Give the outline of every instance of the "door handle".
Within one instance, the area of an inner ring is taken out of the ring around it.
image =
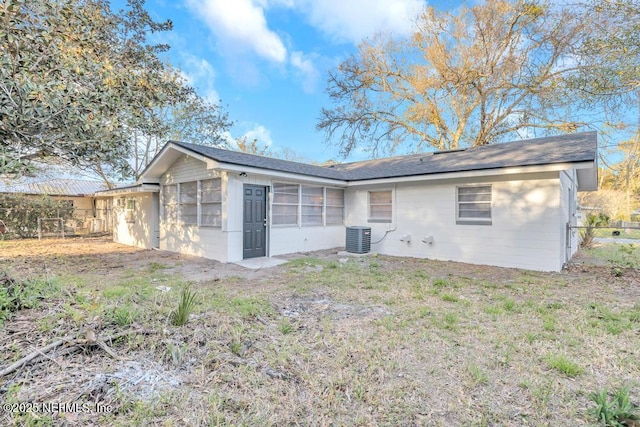
[[[265,228],[266,226],[267,228],[267,218],[264,218],[264,224],[263,222]]]

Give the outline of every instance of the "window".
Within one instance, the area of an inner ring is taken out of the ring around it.
[[[481,186],[475,186],[457,187],[457,215],[456,222],[459,224],[491,224],[491,218],[492,189],[491,185],[485,185]]]
[[[197,181],[180,184],[179,188],[180,206],[180,218],[183,223],[189,225],[197,225],[197,204],[198,200],[197,195]]]
[[[134,198],[126,198],[125,213],[125,221],[128,223],[134,223],[135,221],[135,212],[136,202]]]
[[[369,222],[391,222],[392,218],[392,191],[388,190],[389,191],[373,191],[369,192]]]
[[[332,225],[341,224],[343,223],[344,209],[344,190],[340,189],[326,188],[326,225]]]
[[[168,224],[176,223],[179,217],[182,223],[186,225],[194,225],[220,227],[222,222],[222,209],[221,178],[212,179],[162,186],[163,221]]]
[[[304,226],[342,225],[344,212],[344,190],[340,189],[287,183],[273,183],[273,199],[271,209],[273,225]]]
[[[273,183],[273,190],[272,217],[272,223],[275,225],[298,225],[299,199],[299,185],[295,184]]]
[[[211,179],[201,181],[200,220],[200,225],[205,226],[221,226],[222,214],[221,207],[222,203],[221,190],[221,179]]]
[[[178,212],[177,207],[177,185],[166,185],[162,187],[163,211],[163,220],[167,223],[173,224],[177,222],[177,216]]]
[[[323,187],[304,186],[303,184],[302,189],[301,211],[302,215],[301,218],[303,226],[323,225],[323,215],[324,191]]]

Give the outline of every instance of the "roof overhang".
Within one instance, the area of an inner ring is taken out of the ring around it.
[[[597,167],[593,161],[573,163],[562,163],[539,165],[502,168],[496,169],[497,168],[479,170],[452,172],[385,178],[380,178],[347,182],[349,187],[355,187],[382,184],[390,184],[412,182],[423,182],[452,179],[459,179],[492,176],[498,175],[503,176],[522,174],[552,172],[571,169],[575,169],[578,171],[579,191],[589,191],[597,189]]]
[[[159,184],[141,184],[137,185],[106,190],[100,191],[95,194],[96,197],[107,197],[125,195],[129,195],[141,193],[157,193],[160,189]]]
[[[597,159],[574,162],[554,163],[537,165],[494,168],[392,177],[349,181],[343,180],[319,177],[297,173],[280,171],[257,167],[217,161],[169,141],[145,169],[138,180],[136,190],[128,190],[119,194],[129,194],[133,192],[141,192],[158,191],[157,187],[161,177],[181,156],[186,155],[205,163],[207,169],[216,169],[230,173],[249,174],[262,177],[345,187],[355,187],[371,185],[400,183],[405,182],[423,182],[448,179],[457,179],[498,175],[505,176],[518,174],[547,172],[576,169],[578,178],[578,191],[590,191],[597,190]],[[95,195],[115,194],[111,191],[122,191],[126,189],[117,189],[100,192]],[[155,190],[150,190],[144,185],[156,185]]]
[[[222,170],[232,173],[244,174],[292,181],[313,183],[344,187],[348,185],[347,181],[334,179],[317,177],[293,173],[276,171],[272,170],[226,163],[219,163],[217,167]]]
[[[182,147],[174,143],[170,142],[165,146],[145,169],[138,180],[138,185],[151,184],[159,184],[160,178],[181,156],[186,155],[205,163],[207,169],[215,169],[232,173],[245,174],[289,180],[346,187],[347,183],[346,181],[311,176],[293,173],[276,171],[268,169],[254,167],[221,162],[212,159]]]
[[[205,162],[207,166],[207,169],[214,169],[219,167],[219,163],[216,161],[184,148],[176,144],[170,142],[165,145],[160,152],[156,155],[152,161],[144,170],[138,180],[138,184],[153,183],[160,183],[160,178],[169,168],[169,167],[183,155],[188,155],[198,160]]]

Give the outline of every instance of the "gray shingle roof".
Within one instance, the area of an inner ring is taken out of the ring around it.
[[[316,177],[333,179],[344,180],[342,172],[325,167],[296,162],[233,151],[213,147],[175,141],[169,141],[204,156],[220,162],[243,166],[250,166],[275,171],[286,172]]]
[[[427,153],[379,159],[327,166],[318,166],[209,147],[179,142],[174,143],[196,153],[220,162],[317,177],[353,181],[456,172],[563,163],[594,161],[597,155],[597,132],[585,132],[565,135],[541,138],[475,147],[451,152]]]
[[[92,181],[73,179],[50,179],[46,180],[32,180],[24,182],[0,181],[0,192],[5,193],[42,194],[60,196],[77,196],[92,195],[97,191],[104,190],[108,187],[102,182],[98,181]]]
[[[453,152],[429,153],[366,161],[338,165],[334,166],[350,177],[350,180],[360,180],[381,178],[480,170],[562,163],[570,163],[595,160],[597,149],[597,132],[586,132],[553,137],[540,138],[475,147]]]

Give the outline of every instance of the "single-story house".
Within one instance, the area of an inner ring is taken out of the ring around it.
[[[325,166],[306,164],[174,141],[167,143],[145,170],[135,186],[101,192],[98,196],[115,198],[114,240],[131,245],[195,255],[224,262],[236,262],[248,258],[344,247],[347,227],[363,226],[371,229],[371,250],[377,253],[547,271],[559,271],[578,249],[578,234],[570,226],[576,224],[577,192],[597,190],[597,136],[595,131],[440,152],[435,152]]]
[[[40,197],[45,195],[63,203],[73,210],[73,228],[84,228],[92,232],[111,231],[110,207],[106,206],[107,201],[96,204],[95,193],[108,188],[104,182],[83,179],[69,178],[36,178],[8,179],[0,179],[0,193],[13,194],[20,194],[30,197]]]

